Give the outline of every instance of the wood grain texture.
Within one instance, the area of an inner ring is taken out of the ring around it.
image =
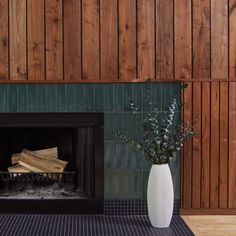
[[[230,42],[229,49],[229,76],[231,79],[235,79],[236,77],[236,38],[236,0],[229,0],[229,39],[229,44]]]
[[[137,55],[136,50],[137,43],[136,36],[137,32],[136,31],[136,13],[137,15],[136,6],[136,1],[134,0],[119,0],[119,78],[122,80],[131,80],[135,78],[137,78],[137,70],[136,65],[137,61],[136,59]]]
[[[67,80],[80,80],[81,78],[81,65],[82,61],[81,52],[81,23],[82,25],[81,18],[81,1],[75,0],[64,0],[64,79]]]
[[[111,0],[109,1],[105,0],[101,0],[101,79],[108,79],[114,80],[118,79],[118,39],[118,4],[117,0]]]
[[[229,128],[230,126],[229,133],[229,160],[228,165],[229,169],[229,173],[228,178],[229,176],[228,183],[228,207],[231,208],[236,208],[236,170],[236,141],[236,131],[235,133],[236,127],[236,82],[232,83],[230,83],[229,90],[229,99],[230,97],[229,104]]]
[[[193,119],[197,119],[197,121],[194,125],[194,130],[197,134],[193,137],[192,152],[192,207],[195,208],[200,208],[201,202],[201,172],[202,146],[201,147],[202,141],[201,143],[202,138],[201,119],[202,114],[201,113],[202,95],[201,97],[202,89],[200,82],[192,85],[193,87],[192,95],[193,103],[192,105]]]
[[[174,10],[175,20],[174,18],[175,23],[174,27],[175,37],[175,78],[191,78],[192,76],[192,67],[191,38],[191,29],[192,25],[191,18],[191,0],[184,0],[180,1],[176,0],[174,2],[175,9]]]
[[[229,133],[229,163],[228,168],[229,166],[228,185],[228,207],[231,208],[236,208],[236,197],[235,199],[236,193],[236,157],[235,159],[236,153],[236,131],[235,133],[236,127],[236,83],[234,82],[229,84],[229,128],[230,126]],[[229,49],[230,69],[229,71],[230,75],[230,79],[232,79],[232,81],[235,81],[236,75],[236,42],[235,37],[236,39],[236,0],[231,0],[229,1],[230,5],[229,12],[230,13],[229,18],[229,24],[230,34],[229,43],[230,41]]]
[[[181,78],[189,79],[192,77],[191,68],[192,68],[191,61],[191,1],[185,0],[181,2],[175,1],[175,7],[174,11],[175,19],[175,55],[175,78]],[[184,200],[182,202],[182,208],[191,208],[192,206],[192,151],[192,140],[190,140],[185,143],[183,150],[183,163],[184,173],[182,185],[183,187],[182,196]],[[192,125],[192,83],[188,83],[188,87],[183,93],[183,100],[184,104],[183,109],[183,120],[188,123]],[[180,29],[179,25],[184,25]]]
[[[49,80],[59,80],[63,79],[63,62],[62,55],[63,57],[62,36],[62,0],[48,0],[44,3],[46,3],[46,54],[46,79]]]
[[[82,17],[82,55],[83,59],[82,64],[82,79],[95,79],[99,80],[100,78],[100,56],[99,33],[100,29],[99,22],[100,6],[99,1],[95,0],[91,0],[89,1],[82,1],[82,12],[83,10]]]
[[[138,15],[137,20],[138,18],[137,26],[138,30],[137,34],[138,42],[138,77],[141,78],[154,78],[155,76],[155,30],[154,32],[155,26],[154,24],[155,20],[154,16],[155,14],[155,1],[151,0],[137,0],[137,13]]]
[[[157,79],[162,78],[173,78],[174,76],[174,24],[173,26],[174,18],[173,20],[174,14],[173,16],[174,11],[173,6],[174,8],[173,0],[168,0],[164,1],[160,0],[157,0],[156,3],[156,77]]]
[[[193,176],[192,169],[192,140],[188,140],[185,144],[183,148],[183,159],[182,168],[184,168],[183,180],[182,185],[183,186],[182,197],[183,198],[182,205],[183,208],[191,208],[192,206],[192,174]],[[183,121],[189,124],[192,124],[192,83],[188,83],[188,86],[183,93],[183,103],[184,101],[183,110]]]
[[[45,24],[44,19],[44,12],[45,14],[44,7],[44,1],[32,0],[27,2],[27,33],[28,41],[27,39],[28,45],[27,51],[28,55],[28,80],[36,80],[45,79],[45,33],[44,28]]]
[[[202,138],[202,155],[201,176],[201,208],[209,208],[210,204],[210,193],[209,189],[210,183],[210,119],[211,121],[210,113],[210,109],[211,105],[210,101],[210,83],[208,82],[203,82],[202,85],[202,107],[201,118],[202,128],[201,132]]]
[[[205,78],[210,77],[211,70],[211,66],[210,57],[211,57],[210,50],[210,0],[193,0],[193,27],[192,25],[193,31],[192,41],[193,47],[193,78],[207,77]]]
[[[13,80],[26,80],[27,78],[27,59],[26,52],[27,54],[26,47],[26,1],[24,0],[10,0],[9,3],[9,7],[10,15],[9,19],[10,23],[10,73],[10,79]]]
[[[4,0],[0,1],[0,80],[6,80],[10,79],[8,77],[9,72],[8,63],[9,58],[8,57],[8,49],[9,41],[8,28],[9,30],[8,14],[9,10],[8,6],[8,0]]]

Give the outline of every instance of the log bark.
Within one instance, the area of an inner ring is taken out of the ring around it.
[[[59,173],[64,172],[64,170],[68,162],[57,159],[46,158],[37,153],[24,149],[21,153],[20,155],[19,164],[24,167],[34,172],[50,172],[48,173],[54,172],[55,174],[55,172]]]

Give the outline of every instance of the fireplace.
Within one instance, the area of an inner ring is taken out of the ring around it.
[[[103,153],[104,148],[103,113],[0,113],[0,196],[1,212],[34,213],[103,213],[104,189],[104,160]],[[50,170],[49,163],[66,163],[65,168],[61,172],[53,171],[37,171],[38,166],[41,162],[43,158],[42,154],[35,150],[52,150],[56,150],[58,156],[57,159],[44,159],[47,161],[45,166],[46,170]],[[29,162],[36,164],[36,169],[25,168],[30,171],[17,171],[11,172],[9,168],[18,165],[24,169],[27,163],[23,158],[26,154]],[[12,159],[13,154],[19,155],[19,163],[15,164]]]

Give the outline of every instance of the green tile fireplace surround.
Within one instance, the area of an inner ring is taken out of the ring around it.
[[[125,144],[112,137],[111,130],[122,130],[134,138],[142,140],[142,133],[138,125],[147,111],[147,106],[145,100],[144,91],[147,84],[139,83],[110,83],[84,84],[0,84],[0,112],[104,112],[104,126],[105,138],[104,151],[105,155],[104,159],[105,173],[105,199],[145,199],[147,182],[150,164],[141,157]],[[152,83],[151,86],[153,104],[157,106],[160,112],[160,116],[165,115],[171,96],[178,83]],[[174,183],[175,193],[175,198],[179,200],[180,194],[179,188],[180,176],[179,176],[180,162],[179,157],[171,163],[171,169]],[[130,96],[136,102],[140,109],[138,113],[134,116],[129,109],[128,103]]]

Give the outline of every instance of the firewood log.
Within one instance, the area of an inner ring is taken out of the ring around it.
[[[56,159],[46,158],[34,152],[24,149],[21,153],[20,155],[19,164],[24,167],[34,172],[50,172],[48,173],[56,172],[60,173],[63,172],[68,162],[62,160]]]
[[[55,148],[51,148],[39,150],[33,151],[33,152],[38,154],[42,156],[43,157],[53,159],[57,159],[58,157],[58,152],[57,147],[53,147]],[[12,165],[17,164],[20,158],[20,153],[15,153],[14,155],[13,153],[11,159]]]
[[[25,173],[32,172],[30,170],[18,164],[11,166],[8,168],[8,171],[11,173],[17,173],[17,172],[21,173]]]

